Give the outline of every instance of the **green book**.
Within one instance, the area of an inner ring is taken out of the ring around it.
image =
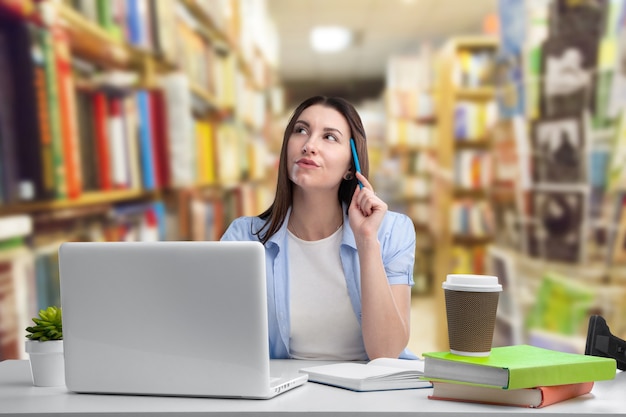
[[[53,44],[52,34],[46,29],[41,29],[39,33],[43,56],[45,75],[46,93],[48,106],[50,127],[54,175],[55,195],[57,199],[65,199],[67,196],[67,188],[65,164],[61,123],[61,116],[59,104],[58,77],[56,67],[56,62]]]
[[[616,372],[616,363],[615,359],[555,351],[528,345],[514,345],[516,346],[494,347],[488,357],[473,357],[456,355],[449,352],[436,352],[424,353],[425,361],[423,380],[452,382],[506,389],[530,388],[538,386],[551,386],[614,379]]]

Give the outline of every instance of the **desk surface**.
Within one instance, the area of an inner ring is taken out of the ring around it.
[[[154,413],[178,415],[189,414],[228,413],[232,415],[244,415],[278,413],[283,415],[332,414],[351,414],[372,413],[376,415],[419,414],[437,414],[451,416],[473,414],[496,416],[508,414],[533,415],[544,413],[555,415],[626,415],[626,372],[619,372],[614,380],[597,382],[594,387],[592,393],[541,409],[533,409],[431,400],[427,398],[433,389],[423,389],[359,393],[309,382],[304,385],[269,400],[252,400],[138,396],[77,394],[69,392],[65,387],[33,387],[31,379],[28,360],[9,360],[0,363],[0,414],[37,415],[67,414],[106,415],[145,415]],[[276,362],[284,371],[295,370],[320,362],[285,360]]]

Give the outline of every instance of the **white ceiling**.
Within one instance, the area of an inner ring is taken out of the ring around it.
[[[379,89],[384,81],[387,60],[390,56],[418,51],[421,43],[427,40],[436,46],[450,37],[460,35],[474,35],[481,32],[484,16],[497,10],[497,0],[266,0],[270,17],[276,25],[279,41],[279,76],[284,85],[297,96],[300,90],[312,90],[326,95],[328,88],[347,88],[342,95],[349,96],[361,90]],[[312,51],[309,42],[309,35],[312,28],[318,25],[339,25],[349,27],[356,35],[356,42],[347,50],[337,53],[320,55]],[[308,95],[308,91],[301,91],[303,95]]]

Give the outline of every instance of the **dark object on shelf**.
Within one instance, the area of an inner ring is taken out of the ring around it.
[[[598,315],[593,315],[590,318],[586,342],[585,355],[591,355],[612,358],[617,361],[617,368],[621,370],[626,370],[626,341],[623,340],[612,334],[604,318]]]

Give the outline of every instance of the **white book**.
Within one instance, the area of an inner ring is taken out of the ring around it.
[[[33,222],[31,216],[20,214],[10,216],[0,217],[0,241],[30,235],[33,230]]]
[[[406,389],[429,388],[433,385],[428,381],[419,378],[423,376],[424,364],[423,360],[409,360],[386,358],[378,358],[367,363],[345,362],[302,368],[300,372],[308,374],[308,380],[310,381],[356,391],[373,391]]]

